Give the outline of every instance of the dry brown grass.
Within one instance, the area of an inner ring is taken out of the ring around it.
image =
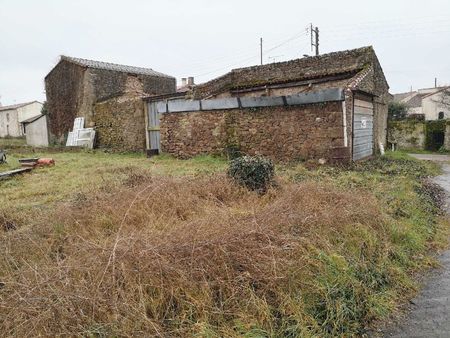
[[[325,270],[321,254],[337,252],[369,260],[376,256],[387,257],[390,250],[386,232],[386,219],[374,197],[364,191],[339,189],[316,183],[283,183],[263,196],[248,191],[232,184],[221,174],[206,177],[180,178],[150,177],[144,173],[132,171],[126,180],[79,193],[51,214],[34,214],[34,219],[14,230],[0,232],[0,331],[6,336],[44,335],[125,336],[239,336],[244,333],[262,331],[260,336],[297,334],[312,335],[333,330],[321,327],[324,322],[314,316],[328,290],[317,289],[316,280]],[[355,240],[354,231],[367,234],[364,242]]]

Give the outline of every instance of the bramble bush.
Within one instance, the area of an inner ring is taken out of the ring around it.
[[[228,175],[232,178],[239,184],[244,186],[250,190],[261,192],[265,192],[273,182],[275,171],[273,162],[269,159],[259,156],[241,156],[230,161],[228,172]]]

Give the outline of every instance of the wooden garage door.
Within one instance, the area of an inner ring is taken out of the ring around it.
[[[369,101],[358,99],[354,99],[353,130],[353,159],[354,161],[368,157],[373,155],[373,147],[374,149],[373,140],[373,103]]]

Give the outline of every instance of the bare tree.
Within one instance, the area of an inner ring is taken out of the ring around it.
[[[449,111],[450,109],[450,86],[446,86],[448,87],[444,87],[439,93],[440,94],[437,98],[432,101],[436,102],[439,106],[439,107],[448,109]]]
[[[440,99],[440,104],[444,107],[450,109],[450,87],[446,87],[441,93],[442,93]]]

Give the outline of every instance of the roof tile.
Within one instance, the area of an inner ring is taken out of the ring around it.
[[[71,57],[62,55],[60,60],[66,60],[73,63],[86,67],[90,68],[108,70],[128,73],[135,74],[147,75],[151,76],[168,78],[172,78],[174,77],[155,71],[150,68],[137,67],[105,62],[91,60],[87,59]]]

